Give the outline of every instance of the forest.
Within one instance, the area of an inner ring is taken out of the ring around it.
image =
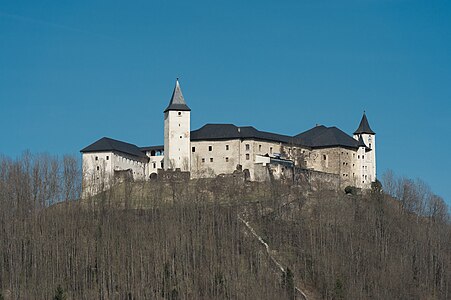
[[[259,183],[230,178],[190,180],[154,180],[142,182],[123,182],[93,197],[81,199],[81,166],[75,156],[58,157],[25,153],[16,160],[0,156],[0,299],[347,299],[451,299],[451,220],[447,204],[421,180],[398,177],[391,172],[385,173],[370,191],[364,192],[351,188],[338,191],[279,181]]]

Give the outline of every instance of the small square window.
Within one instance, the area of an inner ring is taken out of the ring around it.
[[[178,114],[180,117],[182,113],[180,112],[178,112]]]
[[[205,158],[202,158],[202,163],[205,163]]]
[[[226,156],[225,161],[228,162],[229,160],[228,156],[227,158]]]
[[[246,151],[249,151],[250,150],[250,146],[251,145],[247,144],[245,146]]]
[[[229,145],[227,145],[225,146],[226,150],[229,150]]]
[[[180,136],[180,139],[182,139],[182,136]]]
[[[209,151],[212,151],[212,146],[209,146],[208,150],[209,148]]]
[[[210,162],[213,162],[213,158],[210,158]]]
[[[250,155],[248,154],[246,154],[246,160],[249,160],[250,159]]]
[[[192,147],[192,151],[194,154],[195,150],[195,147]]]

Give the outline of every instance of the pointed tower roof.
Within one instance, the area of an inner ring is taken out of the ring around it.
[[[191,109],[187,106],[182,93],[179,82],[177,77],[176,83],[170,102],[168,106],[164,111],[165,112],[173,110],[184,111],[190,111]]]
[[[354,133],[355,134],[375,134],[375,132],[371,129],[366,116],[366,113],[364,112],[360,123],[358,128],[357,129]]]

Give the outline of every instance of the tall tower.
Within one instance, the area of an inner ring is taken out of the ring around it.
[[[190,109],[186,104],[177,78],[176,83],[169,105],[164,111],[164,170],[172,169],[174,170],[179,168],[182,171],[190,171],[191,166],[190,161]]]
[[[375,137],[376,133],[372,130],[370,126],[365,112],[364,112],[358,128],[354,133],[354,139],[363,141],[367,148],[367,152],[363,153],[364,158],[362,158],[362,166],[364,171],[363,174],[368,176],[365,181],[373,182],[376,181],[376,141]]]

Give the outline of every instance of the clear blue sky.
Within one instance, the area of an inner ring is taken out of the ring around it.
[[[449,203],[451,198],[450,170],[451,128],[451,6],[449,1],[368,0],[342,1],[233,1],[12,1],[2,0],[0,7],[0,153],[14,157],[27,150],[61,155],[67,153],[79,155],[78,150],[104,136],[115,138],[142,146],[163,143],[163,111],[169,100],[176,77],[180,77],[185,98],[192,109],[192,130],[208,122],[250,125],[262,130],[286,134],[297,134],[317,124],[337,126],[350,134],[355,130],[365,109],[373,130],[377,132],[378,160],[378,174],[390,168],[399,175],[422,178]]]

